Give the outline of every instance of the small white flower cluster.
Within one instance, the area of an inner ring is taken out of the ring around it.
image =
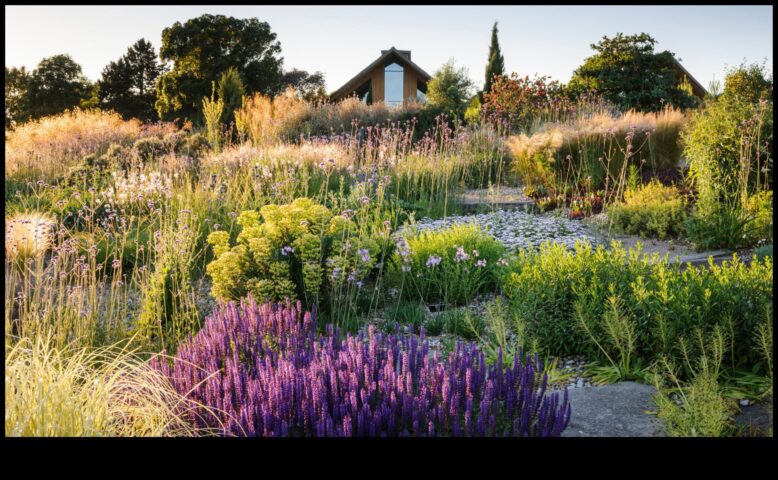
[[[519,210],[499,210],[491,213],[448,217],[444,220],[432,220],[426,217],[415,224],[419,231],[430,230],[436,231],[457,224],[465,224],[474,223],[486,229],[494,237],[511,250],[530,247],[538,247],[543,241],[551,240],[562,244],[572,249],[577,241],[589,241],[592,245],[596,244],[595,238],[587,233],[579,222],[562,217],[550,215],[540,215],[529,213]]]
[[[124,172],[113,172],[113,187],[109,188],[102,192],[106,202],[111,202],[119,205],[124,206],[134,203],[144,204],[148,201],[152,201],[172,197],[172,183],[169,177],[158,172],[151,172],[148,174],[141,172],[131,172],[125,177]]]

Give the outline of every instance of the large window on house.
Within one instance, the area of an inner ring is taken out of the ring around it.
[[[403,67],[395,62],[385,67],[385,85],[384,100],[387,105],[392,106],[402,105],[403,101]]]
[[[363,102],[368,104],[372,104],[372,87],[371,80],[369,79],[365,82],[358,88],[355,91],[356,96]]]
[[[426,96],[426,84],[420,81],[417,81],[417,100],[422,103],[425,104],[427,103]]]

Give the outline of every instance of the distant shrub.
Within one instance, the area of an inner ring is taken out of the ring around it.
[[[629,234],[636,234],[664,239],[669,236],[674,237],[681,234],[685,215],[685,208],[684,203],[677,188],[673,186],[665,186],[653,179],[650,183],[641,186],[634,190],[626,190],[624,202],[616,203],[608,207],[608,215],[617,227]]]
[[[497,289],[499,262],[506,250],[501,243],[475,225],[455,225],[439,231],[424,231],[410,234],[398,240],[398,246],[390,268],[392,279],[396,286],[401,288],[403,298],[420,300],[431,303],[438,302],[454,305],[463,305],[470,302],[477,294]]]
[[[148,138],[139,139],[134,143],[132,149],[133,153],[142,163],[147,164],[152,162],[168,152],[167,147],[162,139],[155,137],[146,137]]]
[[[558,436],[569,423],[570,409],[566,392],[547,392],[547,378],[541,375],[542,366],[536,358],[516,357],[512,364],[487,367],[475,344],[459,343],[446,360],[430,355],[425,337],[385,335],[370,329],[367,335],[343,337],[330,326],[322,337],[315,336],[316,317],[291,303],[259,305],[249,299],[222,306],[209,317],[203,330],[180,346],[172,365],[154,358],[153,364],[165,373],[179,392],[186,393],[195,403],[211,407],[190,413],[191,423],[199,428],[214,429],[226,436],[307,436],[325,437],[362,436]]]
[[[563,355],[593,353],[587,334],[576,327],[576,309],[581,310],[590,321],[592,334],[599,339],[604,327],[599,321],[603,316],[606,298],[615,296],[621,299],[625,316],[634,319],[636,331],[635,354],[648,361],[661,353],[676,354],[675,345],[678,337],[691,335],[695,328],[707,329],[717,324],[729,331],[734,349],[729,359],[733,366],[753,365],[758,361],[751,337],[753,330],[761,319],[765,305],[772,303],[772,259],[755,260],[746,265],[736,257],[719,265],[683,268],[657,256],[645,257],[636,247],[628,252],[616,241],[608,251],[600,245],[595,250],[589,244],[578,244],[572,252],[561,244],[544,243],[538,251],[521,251],[503,281],[503,290],[516,314],[526,320],[529,334],[549,353]]]
[[[564,101],[562,86],[558,81],[550,81],[548,77],[544,76],[532,78],[526,77],[519,77],[515,72],[508,76],[502,75],[495,78],[492,83],[490,92],[484,92],[484,102],[483,109],[487,116],[497,117],[507,120],[513,131],[528,131],[536,117],[545,109]]]

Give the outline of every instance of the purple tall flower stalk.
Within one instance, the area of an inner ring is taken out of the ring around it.
[[[153,364],[167,375],[176,389],[205,407],[190,413],[190,419],[197,427],[214,429],[223,435],[280,436],[558,436],[568,424],[571,415],[566,391],[547,393],[547,376],[539,379],[542,366],[536,357],[516,355],[512,365],[503,366],[501,353],[496,364],[487,368],[484,356],[473,343],[459,343],[447,359],[439,359],[437,352],[430,355],[424,335],[383,335],[370,327],[368,335],[343,337],[329,325],[325,335],[315,335],[316,316],[302,310],[299,303],[258,304],[249,297],[240,302],[223,305],[208,318],[202,331],[184,342],[171,362],[154,359]]]

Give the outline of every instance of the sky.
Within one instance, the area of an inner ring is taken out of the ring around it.
[[[381,50],[391,47],[412,51],[412,60],[431,74],[452,57],[457,67],[465,66],[478,89],[482,86],[493,22],[498,21],[499,39],[507,71],[532,76],[537,73],[566,83],[576,68],[593,52],[589,46],[605,36],[646,32],[657,40],[655,50],[671,50],[694,77],[706,87],[712,79],[723,80],[727,67],[737,66],[743,61],[765,63],[772,73],[773,49],[773,6],[363,6],[201,6],[5,6],[5,44],[6,66],[34,68],[42,58],[68,52],[83,68],[85,75],[93,81],[98,79],[104,66],[122,56],[137,39],[146,38],[159,51],[162,29],[206,13],[245,18],[255,17],[269,23],[281,44],[284,67],[324,72],[328,91],[334,91],[378,57]]]

